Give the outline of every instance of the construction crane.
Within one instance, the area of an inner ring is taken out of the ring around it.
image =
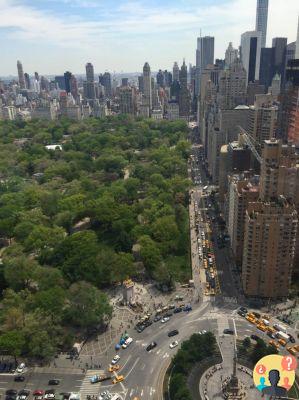
[[[250,149],[252,153],[260,164],[262,162],[262,158],[258,151],[257,152],[257,148],[260,148],[260,144],[258,144],[255,140],[245,129],[240,126],[237,127],[240,129],[243,139]]]

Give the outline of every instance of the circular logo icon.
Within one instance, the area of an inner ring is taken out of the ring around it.
[[[268,355],[259,360],[254,369],[253,373],[253,377],[254,383],[257,389],[264,394],[272,396],[282,397],[286,395],[293,385],[295,378],[295,370],[297,366],[297,360],[290,355],[285,356],[277,355]]]

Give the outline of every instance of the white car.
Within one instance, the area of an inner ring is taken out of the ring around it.
[[[17,368],[16,372],[19,373],[23,373],[26,366],[25,367],[25,363],[21,363]]]
[[[165,322],[169,321],[170,318],[168,317],[164,317],[161,319],[161,323],[167,323]]]
[[[178,346],[178,341],[173,341],[175,342],[170,343],[169,347],[171,348],[169,349],[172,349]]]
[[[203,331],[199,331],[198,334],[203,335],[201,334],[205,334],[208,332],[205,330],[201,330]]]
[[[130,337],[129,337],[122,346],[123,349],[126,349],[133,341],[134,340]]]
[[[118,364],[116,363],[120,360],[120,356],[119,355],[115,355],[111,362],[112,365]]]

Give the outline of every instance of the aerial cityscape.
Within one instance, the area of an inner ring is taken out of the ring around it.
[[[46,0],[43,5],[24,1],[0,0],[0,33],[3,38],[0,50],[0,400],[214,400],[299,399],[299,179],[299,6],[291,0],[288,6],[274,0],[254,0],[255,16],[247,30],[236,32],[250,7],[243,2],[228,14],[229,0],[201,4],[203,17],[195,3],[171,5],[167,1],[145,5],[140,1],[112,5],[109,10],[95,0]],[[169,15],[161,42],[169,35],[180,47],[177,59],[170,66],[166,61],[167,46],[162,50],[158,39],[149,45],[148,28],[158,35],[162,16],[169,6]],[[102,58],[98,66],[90,28],[101,42],[109,30],[111,51],[115,50],[110,64],[104,43]],[[198,28],[192,42],[192,60],[189,51],[190,42],[182,49],[182,41],[190,37],[197,19],[206,27],[217,23],[223,16],[223,25],[210,30]],[[134,25],[140,32],[133,56],[130,47],[119,49]],[[294,37],[269,37],[274,27],[284,34],[294,32]],[[102,25],[83,19],[102,12]],[[189,26],[172,29],[171,18]],[[145,54],[150,55],[138,65],[131,66]],[[294,27],[285,19],[291,10]],[[16,41],[16,49],[6,52],[12,41]],[[233,27],[227,22],[239,18],[240,23]],[[53,44],[65,35],[63,46]],[[162,56],[150,60],[154,50]],[[120,27],[114,18],[124,16]],[[232,38],[226,41],[225,25]],[[60,21],[70,12],[64,27]],[[214,13],[215,21],[205,22]],[[82,13],[79,20],[72,12]],[[54,36],[46,40],[50,29]]]

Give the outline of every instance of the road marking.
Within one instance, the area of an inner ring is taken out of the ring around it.
[[[152,374],[154,370],[154,368],[152,368],[150,374]]]
[[[134,389],[131,389],[129,396],[131,397],[134,392]]]
[[[139,356],[134,363],[130,370],[126,375],[126,379],[128,377],[137,364],[139,362],[140,358]]]
[[[144,370],[144,369],[146,365],[144,363],[140,368],[140,370]]]
[[[140,395],[143,396],[143,390],[142,388],[141,393]]]
[[[132,357],[131,355],[130,355],[125,363],[121,368],[120,370],[122,370],[126,365]]]
[[[157,356],[161,351],[161,349],[160,349],[156,352]]]

